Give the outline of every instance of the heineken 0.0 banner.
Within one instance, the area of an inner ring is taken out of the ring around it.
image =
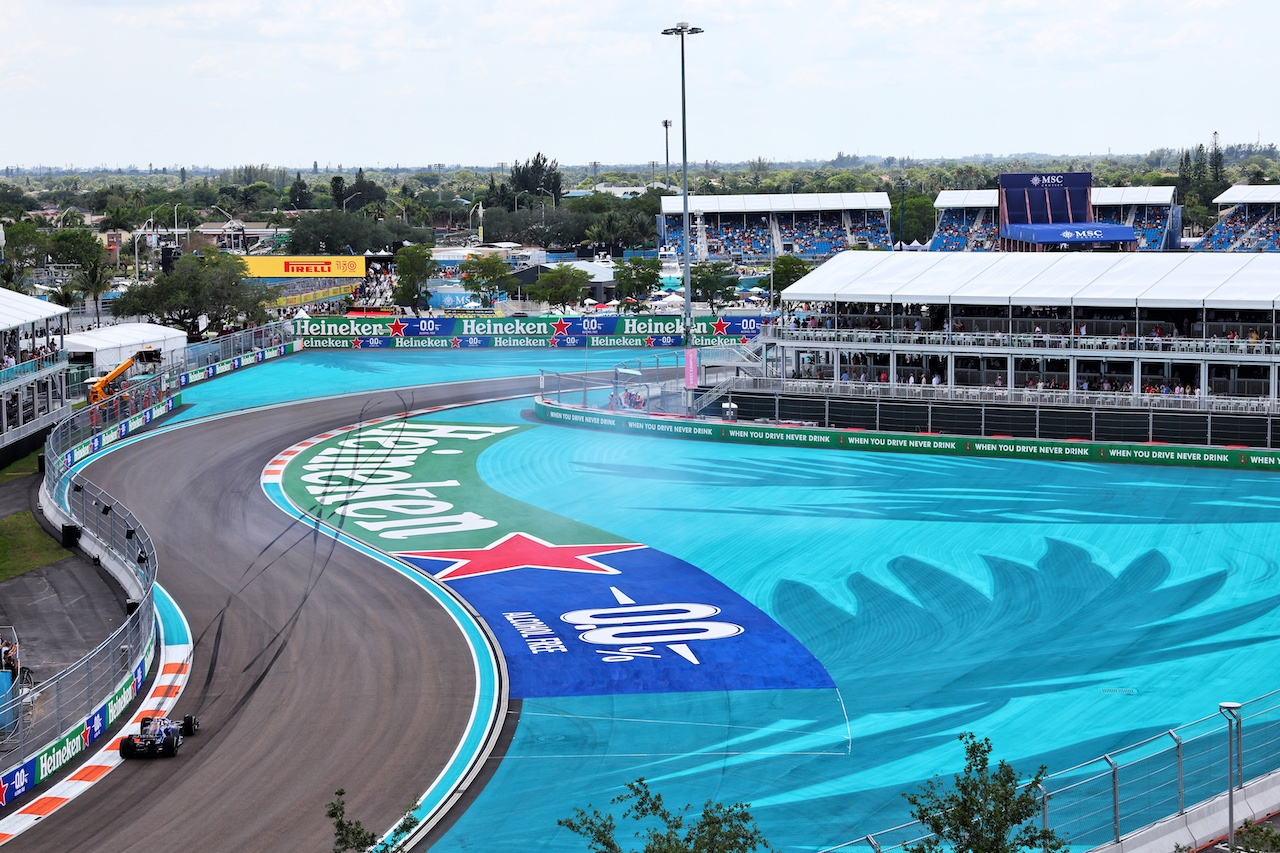
[[[614,316],[596,317],[464,318],[318,318],[293,320],[295,334],[303,339],[305,348],[349,349],[354,348],[492,348],[677,347],[683,345],[683,318],[669,315],[641,317]],[[694,346],[711,346],[733,342],[745,343],[758,334],[763,321],[761,316],[738,316],[730,317],[699,317],[694,320]]]

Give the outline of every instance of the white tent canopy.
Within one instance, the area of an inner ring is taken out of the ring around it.
[[[84,332],[65,335],[64,348],[74,361],[76,354],[91,354],[96,374],[112,368],[147,347],[162,351],[162,366],[180,363],[187,341],[185,331],[148,323],[112,325]]]
[[[0,288],[0,330],[9,330],[32,324],[43,325],[45,320],[53,320],[69,313],[67,308],[6,289]]]
[[[766,194],[689,196],[689,209],[691,214],[701,213],[710,214],[749,214],[857,210],[875,210],[888,211],[890,207],[889,195],[884,192],[866,193],[836,193]],[[681,196],[662,196],[662,213],[666,215],[676,215],[683,213],[683,201]]]
[[[1243,203],[1254,204],[1271,204],[1280,202],[1280,186],[1274,185],[1236,185],[1229,188],[1214,199],[1214,203],[1221,205],[1231,205]]]
[[[851,251],[836,256],[782,292],[784,302],[842,302],[979,305],[1073,305],[1107,307],[1197,307],[1231,309],[1280,309],[1280,254],[1192,253],[902,253]]]

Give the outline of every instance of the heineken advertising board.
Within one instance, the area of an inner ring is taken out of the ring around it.
[[[975,437],[870,432],[856,429],[825,429],[743,422],[705,421],[572,407],[538,400],[534,406],[538,418],[551,423],[655,436],[779,446],[917,453],[1056,461],[1079,461],[1280,471],[1280,452],[1254,449]]]
[[[808,650],[764,612],[706,572],[674,556],[503,495],[483,483],[476,462],[485,449],[537,426],[444,423],[408,416],[378,420],[318,436],[281,451],[262,473],[264,491],[289,505],[395,557],[450,588],[479,612],[500,644],[510,675],[510,693],[515,698],[753,689],[824,688],[834,686],[825,669]]]
[[[466,318],[317,318],[293,320],[295,334],[303,339],[306,348],[329,349],[521,348],[648,347],[677,347],[683,345],[683,318],[676,316],[554,317],[504,318],[492,317]],[[695,346],[713,346],[733,342],[745,343],[758,334],[763,321],[761,316],[699,317],[694,320]]]

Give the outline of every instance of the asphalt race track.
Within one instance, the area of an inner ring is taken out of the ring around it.
[[[174,760],[128,762],[47,822],[10,842],[12,850],[323,850],[332,844],[332,825],[323,812],[337,787],[347,789],[348,815],[379,831],[392,825],[442,770],[469,719],[475,685],[471,655],[458,628],[433,599],[387,568],[287,517],[269,503],[258,483],[263,466],[281,449],[325,430],[411,409],[536,393],[537,376],[457,383],[304,402],[195,423],[115,450],[89,466],[84,474],[131,508],[157,541],[160,579],[184,610],[196,641],[191,680],[174,713],[199,715],[203,727]]]

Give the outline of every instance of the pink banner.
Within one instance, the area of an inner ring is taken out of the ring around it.
[[[692,389],[698,387],[698,350],[693,348],[689,348],[685,350],[684,360],[685,372],[685,389]]]

